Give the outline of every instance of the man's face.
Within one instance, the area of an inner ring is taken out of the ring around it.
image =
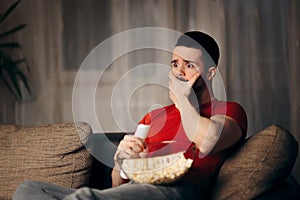
[[[176,77],[180,77],[188,81],[189,80],[197,73],[199,72],[200,73],[200,77],[198,79],[195,83],[193,87],[195,88],[200,87],[203,83],[203,79],[201,76],[203,76],[205,71],[204,64],[202,60],[201,61],[202,54],[201,50],[198,49],[181,46],[177,46],[174,50],[173,52],[171,64],[173,73]]]

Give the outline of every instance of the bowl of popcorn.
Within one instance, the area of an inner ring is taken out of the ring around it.
[[[174,141],[165,141],[161,142],[149,143],[148,142],[146,150],[133,158],[128,159],[124,159],[118,158],[118,161],[121,167],[122,172],[134,183],[166,184],[176,182],[186,174],[192,165],[195,155],[196,149],[193,143]]]

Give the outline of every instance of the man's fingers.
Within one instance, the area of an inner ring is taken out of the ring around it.
[[[120,144],[120,148],[126,151],[128,148],[131,151],[135,151],[133,152],[138,153],[142,151],[143,151],[144,147],[143,143],[142,145],[135,143],[137,142],[131,141],[121,141]]]
[[[130,154],[125,152],[126,151],[122,151],[120,150],[117,154],[115,159],[126,159],[130,158]]]
[[[133,142],[141,146],[142,148],[144,145],[144,143],[141,138],[139,138],[133,135],[125,135],[122,141],[120,142],[124,141],[125,142]]]
[[[134,158],[139,157],[139,153],[143,151],[145,147],[145,145],[141,138],[138,138],[132,135],[128,135],[124,136],[123,140],[121,140],[116,153],[115,157],[123,159]]]

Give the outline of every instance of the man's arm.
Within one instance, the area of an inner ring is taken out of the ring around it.
[[[182,82],[176,79],[171,71],[169,75],[170,79],[170,98],[174,103],[177,108],[180,112],[183,127],[189,139],[195,143],[197,148],[201,151],[204,155],[216,153],[234,144],[241,138],[242,134],[242,130],[238,124],[231,118],[224,115],[219,115],[208,118],[201,116],[199,113],[191,103],[189,97],[192,92],[192,86],[199,76],[199,74],[195,74],[193,78],[187,82]]]
[[[131,135],[125,135],[123,139],[124,140],[121,140],[119,144],[114,157],[115,165],[113,169],[111,174],[112,178],[112,187],[115,187],[128,182],[130,181],[127,179],[123,179],[120,175],[120,166],[117,160],[117,158],[121,158],[126,159],[135,157],[141,152],[145,149],[145,145],[141,138],[136,137]]]
[[[181,101],[180,111],[183,127],[189,139],[195,143],[197,148],[205,155],[209,154],[213,154],[218,152],[231,146],[239,140],[242,136],[242,130],[235,120],[227,116],[221,115],[212,116],[211,118],[207,118],[200,115],[198,111],[192,106],[188,99]]]
[[[120,175],[120,169],[117,168],[115,164],[115,167],[113,168],[111,176],[112,176],[112,187],[116,187],[125,183],[129,182],[129,179],[123,179]]]

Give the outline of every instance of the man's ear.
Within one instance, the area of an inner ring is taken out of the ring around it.
[[[216,73],[216,67],[210,67],[207,71],[206,78],[207,80],[211,80],[215,77]]]

